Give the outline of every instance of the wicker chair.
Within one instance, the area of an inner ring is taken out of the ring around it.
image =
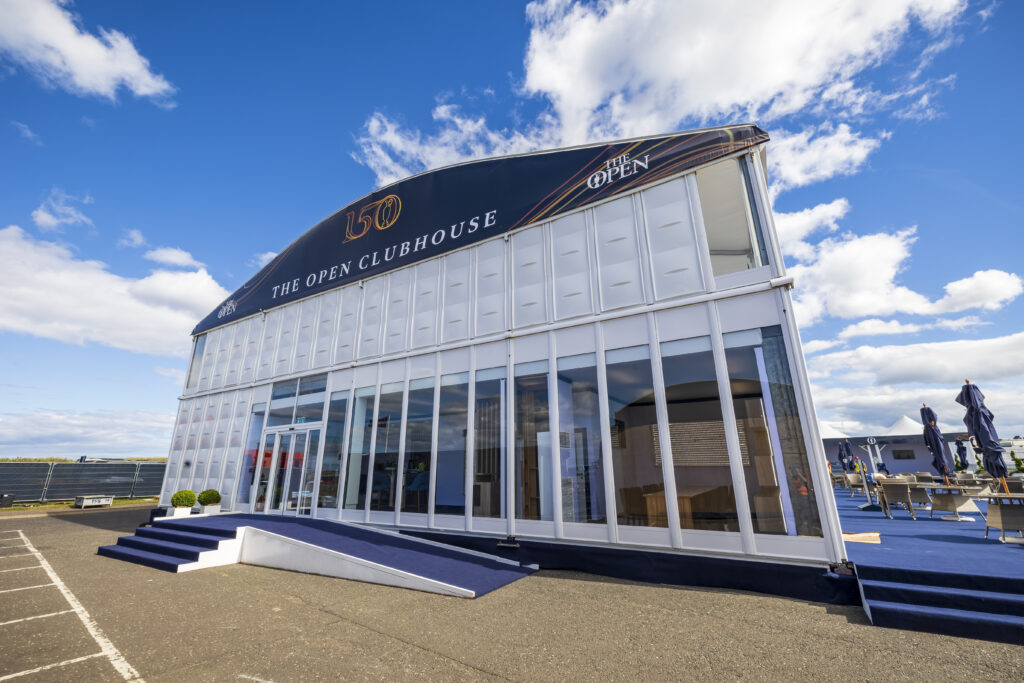
[[[912,518],[916,521],[916,515],[914,509],[914,502],[912,496],[912,491],[907,481],[896,478],[892,478],[881,481],[880,485],[885,501],[883,508],[889,518],[893,518],[891,509],[894,504],[903,504],[910,514]]]

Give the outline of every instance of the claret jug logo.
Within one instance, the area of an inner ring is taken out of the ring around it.
[[[372,228],[383,231],[394,225],[398,220],[402,207],[401,199],[396,195],[392,194],[378,200],[365,205],[360,209],[357,218],[355,210],[346,212],[346,222],[345,238],[342,243],[347,243],[364,236]]]
[[[642,159],[631,159],[628,152],[617,157],[607,160],[604,168],[597,171],[588,178],[587,185],[592,189],[597,189],[605,185],[638,173],[642,170],[648,170],[649,155],[645,154]]]

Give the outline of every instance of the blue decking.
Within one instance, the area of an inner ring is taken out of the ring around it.
[[[428,543],[412,538],[347,524],[316,520],[245,514],[231,514],[214,516],[178,519],[157,522],[156,528],[210,535],[233,536],[239,526],[255,527],[273,533],[406,572],[473,591],[478,597],[532,573],[532,569],[466,552],[461,549]]]
[[[851,498],[848,490],[836,490],[835,495],[843,532],[880,532],[880,544],[846,542],[847,555],[855,565],[866,607],[876,625],[1024,644],[1024,546],[999,542],[997,531],[991,529],[989,539],[984,538],[986,504],[979,503],[982,513],[967,513],[975,522],[942,521],[938,512],[932,520],[926,507],[916,507],[917,521],[903,508],[894,508],[892,521],[877,511],[861,510],[857,507],[867,501],[860,493]]]

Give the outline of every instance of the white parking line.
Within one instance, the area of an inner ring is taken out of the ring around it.
[[[94,654],[67,660],[60,662],[39,667],[32,669],[19,672],[0,677],[0,681],[4,681],[24,676],[55,668],[64,666],[103,656],[106,653],[100,652]]]
[[[21,529],[17,530],[10,530],[0,531],[0,534],[16,534],[20,533]]]
[[[19,544],[21,545],[0,545],[0,549],[14,548],[23,547],[27,547],[23,544]],[[18,540],[16,539],[10,539],[13,540]]]
[[[96,623],[74,595],[61,580],[48,562],[23,533],[19,531],[20,536],[44,569],[54,584],[61,592],[86,629],[100,647],[101,651],[99,655],[106,656],[110,662],[126,681],[142,681],[140,675],[125,659],[113,644],[104,634]],[[51,666],[62,666],[73,661],[69,661]]]
[[[64,610],[47,614],[28,617],[8,621],[4,622],[0,622],[0,626],[4,626],[21,622],[50,617],[73,612],[75,610]]]
[[[51,586],[56,585],[53,583],[49,583],[45,584],[42,584],[31,586],[16,588],[12,589],[0,590],[0,594],[20,591],[39,588]]]
[[[40,565],[35,565],[33,566],[1,570],[0,569],[0,573],[3,573],[17,571],[21,571],[29,569],[38,569],[43,567]]]
[[[26,556],[33,555],[33,553],[23,553],[21,554],[4,556],[0,556],[0,559],[6,559],[11,558],[22,557]]]

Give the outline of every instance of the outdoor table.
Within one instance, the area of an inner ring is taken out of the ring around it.
[[[966,485],[948,484],[937,482],[910,482],[911,488],[930,489],[932,498],[930,519],[935,511],[946,512],[952,512],[953,514],[940,517],[944,521],[961,521],[972,522],[976,520],[972,517],[960,516],[961,512],[981,512],[970,496],[978,491],[983,487]]]
[[[988,499],[988,511],[986,518],[985,538],[987,539],[989,527],[1001,530],[1000,541],[1004,543],[1024,544],[1024,538],[1007,538],[1005,534],[1006,530],[1015,530],[1024,535],[1024,494],[1018,493],[1007,493],[1000,491],[977,492],[973,497]]]

